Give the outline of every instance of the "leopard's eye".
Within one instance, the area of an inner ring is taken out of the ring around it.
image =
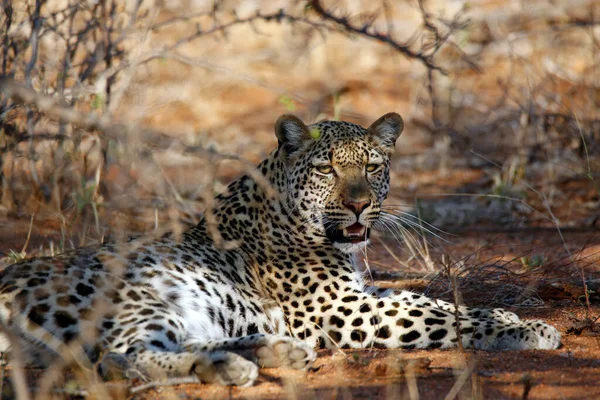
[[[367,164],[366,169],[367,172],[372,173],[376,172],[380,169],[381,165],[382,164]]]
[[[327,175],[333,173],[333,167],[330,165],[320,165],[315,167],[319,173],[325,174]]]

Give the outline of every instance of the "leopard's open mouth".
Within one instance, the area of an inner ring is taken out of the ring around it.
[[[370,236],[370,228],[367,227],[358,222],[344,228],[333,228],[327,229],[327,234],[331,241],[335,243],[361,243],[367,240]]]

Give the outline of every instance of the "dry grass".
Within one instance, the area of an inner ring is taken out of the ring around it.
[[[109,0],[98,2],[67,0],[0,1],[2,95],[0,102],[0,257],[5,265],[24,257],[58,253],[77,246],[143,232],[181,230],[210,210],[212,196],[241,173],[255,173],[253,166],[276,145],[271,126],[279,114],[292,111],[308,122],[335,117],[365,125],[391,110],[401,113],[408,124],[393,161],[392,188],[388,205],[457,235],[476,230],[492,240],[455,249],[445,270],[429,282],[429,290],[448,299],[473,299],[484,305],[512,306],[540,297],[540,290],[565,281],[577,286],[574,302],[585,305],[586,318],[593,321],[598,257],[597,237],[570,239],[569,232],[598,230],[600,201],[600,4],[592,0],[511,2],[500,1],[310,2],[263,1],[227,2]],[[369,267],[393,274],[408,270],[423,275],[432,272],[450,246],[428,233],[429,227],[418,221],[408,251],[387,237],[368,257]],[[468,378],[472,397],[482,397],[473,371],[478,365],[464,362],[447,397],[464,396]],[[515,248],[489,251],[495,231],[511,231],[522,237]],[[558,233],[561,245],[544,250],[533,239],[541,228]],[[415,384],[407,374],[406,398],[417,398]],[[89,391],[97,383],[92,375],[79,375]],[[491,295],[477,298],[483,284]]]

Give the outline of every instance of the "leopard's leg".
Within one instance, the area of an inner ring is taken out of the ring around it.
[[[126,353],[110,352],[105,355],[99,365],[99,371],[102,376],[108,379],[119,377],[150,379],[161,379],[172,377],[196,376],[201,383],[217,383],[225,385],[250,386],[258,376],[258,368],[256,364],[232,352],[222,351],[199,351],[193,352],[187,351],[175,352],[159,350],[146,343],[139,342],[128,348]]]
[[[331,284],[325,279],[318,287],[313,288],[314,294],[304,294],[298,290],[298,296],[294,300],[300,303],[316,297],[319,307],[315,307],[314,313],[307,313],[302,319],[294,315],[289,316],[289,321],[293,334],[304,338],[315,345],[318,340],[325,340],[325,344],[354,348],[371,347],[398,348],[450,348],[458,343],[458,331],[464,348],[492,349],[556,349],[560,343],[560,334],[556,329],[541,321],[521,321],[515,322],[496,319],[490,316],[482,317],[471,316],[468,312],[457,317],[454,313],[427,302],[413,302],[390,296],[375,295],[366,292],[354,282],[342,285],[337,284],[335,296],[331,296]],[[340,278],[331,276],[331,282],[339,282]],[[317,325],[310,321],[319,321]]]
[[[454,313],[456,312],[456,306],[452,303],[437,299],[430,298],[424,295],[404,290],[385,289],[373,287],[369,287],[367,291],[379,297],[386,297],[400,301],[409,306],[417,306],[421,305],[427,307],[436,307]],[[463,305],[459,305],[458,310],[459,315],[483,319],[487,318],[492,319],[506,323],[516,323],[520,322],[520,318],[516,314],[501,308],[485,309],[486,308],[468,307]]]
[[[217,340],[210,340],[190,343],[185,346],[186,351],[198,352],[224,350],[236,353],[248,359],[257,363],[260,367],[267,368],[286,366],[296,369],[304,369],[309,367],[316,358],[316,354],[313,348],[304,342],[292,337],[279,335],[253,334],[247,336]]]

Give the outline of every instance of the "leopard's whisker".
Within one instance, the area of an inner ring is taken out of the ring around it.
[[[403,217],[407,217],[415,219],[419,224],[421,224],[425,225],[431,229],[443,234],[448,235],[452,235],[452,234],[441,229],[429,223],[418,216],[411,213],[400,210],[394,208],[386,207],[382,207],[382,210],[389,210],[400,213]],[[384,211],[388,214],[397,215],[391,212],[387,211]]]
[[[430,234],[435,237],[445,242],[450,243],[447,239],[443,238],[432,230],[423,226],[416,222],[403,217],[386,212],[382,212],[382,216],[389,218],[396,222],[398,220],[399,224],[404,223],[414,228],[413,230],[421,236],[423,237],[423,234],[419,230],[423,231]],[[421,219],[419,222],[423,222]],[[440,231],[444,233],[446,232]]]

